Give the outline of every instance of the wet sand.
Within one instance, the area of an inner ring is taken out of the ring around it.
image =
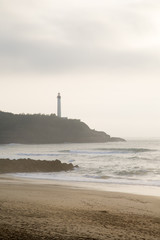
[[[85,189],[61,184],[55,181],[50,182],[39,180],[33,180],[8,177],[1,175],[0,180],[0,240],[6,240],[10,239],[17,240],[36,240],[41,239],[48,240],[52,239],[67,240],[78,240],[82,239],[89,240],[93,239],[102,240],[112,239],[117,240],[130,240],[134,239],[141,240],[160,240],[160,197],[155,197],[113,192],[108,192]]]

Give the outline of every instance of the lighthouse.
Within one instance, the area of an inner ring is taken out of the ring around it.
[[[61,117],[61,98],[60,93],[58,93],[57,100],[57,116],[60,117]]]

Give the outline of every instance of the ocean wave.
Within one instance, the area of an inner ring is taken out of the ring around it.
[[[142,161],[154,161],[153,156],[152,158],[146,157],[132,156],[134,157],[128,157],[128,159]]]
[[[59,152],[65,153],[69,153],[71,151],[69,150],[59,150]]]
[[[154,149],[135,148],[96,148],[98,149],[88,150],[64,150],[63,153],[77,154],[96,155],[102,155],[119,154],[127,154],[132,153],[136,154],[137,153],[149,152],[158,151]]]
[[[90,155],[105,155],[109,154],[107,155],[114,154],[120,154],[137,153],[149,152],[158,151],[154,149],[138,148],[94,148],[96,149],[86,150],[82,150],[84,149],[78,150],[72,150],[66,149],[57,151],[61,154],[61,153],[68,154],[81,154],[85,155],[83,154]],[[49,154],[48,154],[45,156],[53,156]]]
[[[48,153],[46,154],[42,153],[44,154],[38,153],[17,153],[18,156],[57,156],[60,154],[52,154],[54,153],[50,154]]]
[[[158,180],[146,180],[132,179],[120,178],[105,176],[98,177],[93,175],[74,176],[66,175],[66,173],[62,172],[60,173],[18,173],[14,173],[11,175],[15,176],[27,178],[36,179],[45,179],[54,180],[80,182],[98,183],[111,184],[126,185],[153,186],[160,187],[160,181]]]
[[[140,176],[141,175],[142,176],[147,174],[149,172],[146,170],[132,170],[130,171],[124,170],[120,171],[116,171],[113,173],[119,176],[136,176],[136,175]]]
[[[113,151],[106,149],[106,151],[101,150],[97,151],[83,150],[70,150],[70,154],[75,154],[90,155],[103,155],[118,154],[126,153],[128,152],[119,151],[115,151],[111,150]]]
[[[93,150],[107,151],[111,152],[112,151],[114,153],[133,153],[146,152],[150,152],[157,151],[156,149],[152,149],[140,148],[97,148]]]
[[[103,179],[109,179],[111,177],[107,176],[101,176],[98,178]]]
[[[90,155],[94,154],[98,155],[99,154],[108,154],[108,152],[98,151],[97,153],[97,151],[83,150],[70,150],[70,153],[73,154],[84,154],[88,155],[92,154]]]

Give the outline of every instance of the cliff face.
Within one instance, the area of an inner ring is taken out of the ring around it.
[[[73,143],[98,142],[103,142],[110,141],[110,136],[104,132],[95,131],[90,129],[87,125],[79,120],[63,118],[59,118],[54,114],[49,115],[33,114],[34,115],[26,114],[28,115],[22,114],[14,114],[10,113],[0,112],[0,144],[15,143],[33,144],[56,143],[62,143],[69,142]]]

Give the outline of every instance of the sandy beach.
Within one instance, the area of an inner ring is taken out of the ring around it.
[[[134,239],[141,240],[160,240],[160,197],[145,196],[132,194],[100,191],[86,189],[60,184],[54,181],[50,182],[38,180],[34,180],[15,178],[3,175],[1,175],[0,180],[0,240],[7,240],[12,239],[17,240],[25,239],[36,240],[41,239],[78,240],[82,239],[89,240],[94,239],[101,240],[111,239],[118,240],[130,240]]]

